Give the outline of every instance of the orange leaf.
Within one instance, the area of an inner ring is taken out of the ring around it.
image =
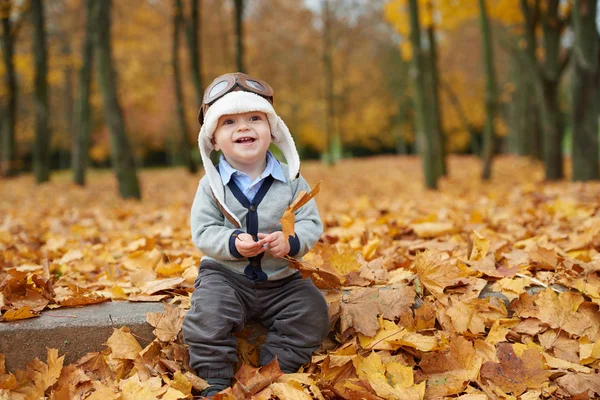
[[[312,191],[308,192],[304,191],[300,191],[297,197],[287,209],[285,210],[280,222],[282,226],[282,230],[286,238],[290,236],[294,236],[295,228],[295,217],[294,213],[305,204],[312,199],[319,193],[321,180],[315,186]]]
[[[2,321],[14,321],[19,320],[26,319],[39,316],[39,314],[33,313],[30,306],[25,306],[15,310],[8,310],[6,313],[2,315]]]

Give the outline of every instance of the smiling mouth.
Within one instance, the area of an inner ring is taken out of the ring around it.
[[[255,142],[255,139],[253,138],[247,137],[243,137],[238,139],[234,142],[237,143],[246,144]]]

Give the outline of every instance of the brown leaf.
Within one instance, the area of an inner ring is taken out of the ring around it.
[[[406,313],[412,313],[411,308],[414,303],[414,301],[416,294],[414,286],[403,285],[390,288],[382,288],[378,290],[379,302],[379,310],[384,318],[391,320],[395,319]]]
[[[93,380],[106,381],[114,378],[114,374],[107,363],[103,354],[102,353],[92,352],[84,356],[75,362],[75,365],[79,367]]]
[[[146,313],[147,322],[155,328],[153,331],[154,335],[160,340],[164,342],[174,341],[181,330],[185,315],[185,311],[171,306],[165,303],[163,313]]]
[[[477,359],[475,349],[472,343],[461,336],[453,336],[450,344],[449,351],[429,352],[425,353],[419,365],[427,376],[426,397],[431,398],[438,396],[447,396],[459,393],[465,388],[468,382],[476,379],[480,370],[481,361]]]
[[[265,366],[260,368],[253,368],[244,363],[235,376],[237,381],[232,389],[236,396],[243,394],[244,396],[253,395],[259,392],[266,387],[277,380],[283,373],[280,369],[277,359],[275,358],[272,362]]]
[[[521,357],[516,355],[512,344],[508,343],[501,343],[497,349],[497,355],[500,363],[486,362],[481,369],[481,376],[483,380],[490,380],[507,393],[512,393],[517,396],[523,393],[528,389],[537,389],[541,388],[542,384],[547,381],[550,374],[549,371],[545,370],[542,354],[534,349],[528,349],[523,352]]]
[[[568,393],[573,396],[584,392],[588,390],[596,394],[596,397],[600,395],[600,376],[598,373],[592,374],[574,373],[570,372],[565,375],[557,379],[558,385]]]
[[[47,363],[43,363],[37,358],[27,364],[26,373],[30,380],[34,382],[36,387],[40,389],[42,392],[46,390],[57,382],[62,370],[63,364],[64,356],[58,357],[58,349],[47,349]]]
[[[373,336],[377,333],[379,326],[377,316],[379,308],[379,302],[378,289],[374,288],[355,289],[343,294],[341,306],[341,320],[340,331],[343,333],[352,327],[356,331],[368,336]]]

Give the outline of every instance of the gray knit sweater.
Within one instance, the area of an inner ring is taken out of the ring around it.
[[[257,281],[284,279],[295,271],[288,267],[289,262],[265,252],[256,257],[246,258],[240,255],[235,246],[236,235],[240,233],[249,233],[256,239],[257,232],[269,233],[282,229],[279,221],[285,210],[289,206],[302,190],[310,191],[310,187],[301,175],[295,181],[288,178],[286,183],[274,179],[270,176],[266,178],[252,202],[248,201],[241,191],[232,180],[225,188],[225,204],[240,220],[242,227],[238,228],[225,218],[212,194],[207,177],[201,179],[191,210],[191,230],[193,243],[206,255],[201,259],[213,260],[233,271]],[[319,216],[314,198],[295,212],[295,237],[290,237],[290,256],[298,258],[307,253],[317,242],[323,231],[323,226]],[[282,163],[283,173],[288,177],[288,166]]]

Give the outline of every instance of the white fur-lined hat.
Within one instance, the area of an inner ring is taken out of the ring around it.
[[[276,113],[271,103],[264,98],[257,94],[245,91],[232,91],[215,101],[208,109],[204,115],[204,121],[199,133],[198,142],[203,165],[214,197],[226,218],[235,225],[241,228],[241,223],[238,217],[233,214],[226,205],[224,199],[225,190],[218,172],[210,159],[210,155],[214,148],[212,141],[220,117],[224,115],[235,114],[257,111],[265,113],[269,122],[274,144],[282,151],[289,168],[289,179],[294,180],[299,176],[300,161],[294,141],[289,130],[283,121]]]

